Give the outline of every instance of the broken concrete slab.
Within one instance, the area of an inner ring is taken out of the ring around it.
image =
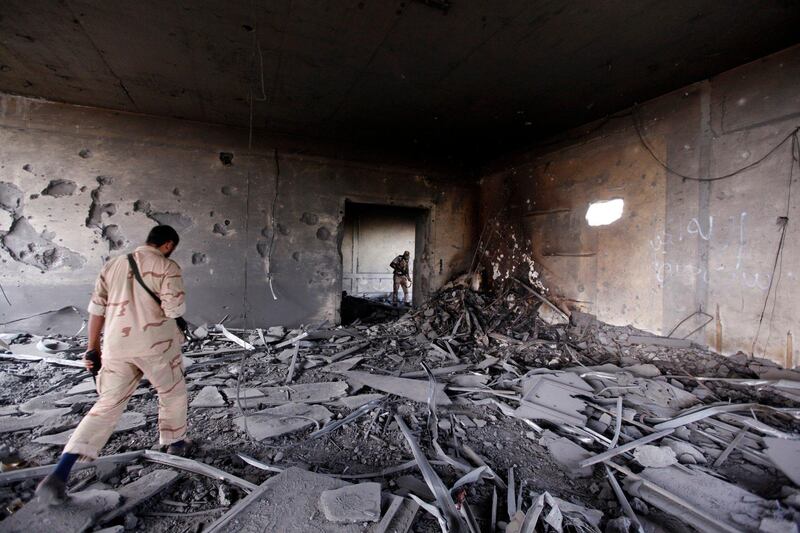
[[[780,470],[796,485],[800,486],[800,441],[771,437],[763,438],[766,448],[763,452],[775,465]]]
[[[565,514],[575,514],[580,516],[584,520],[599,530],[604,513],[596,509],[592,509],[582,505],[567,501],[557,497],[551,497],[556,503],[561,512]]]
[[[54,402],[55,406],[59,407],[63,407],[75,405],[80,404],[88,404],[96,402],[98,398],[98,394],[89,393],[84,394],[78,394],[64,397],[62,397]],[[59,395],[63,396],[63,394]]]
[[[661,346],[673,348],[690,348],[692,345],[692,341],[687,339],[678,339],[666,337],[650,336],[630,335],[627,340],[626,344],[643,344]]]
[[[336,382],[323,382],[300,384],[294,384],[290,386],[269,387],[259,389],[265,394],[264,398],[259,400],[263,404],[279,405],[287,402],[304,403],[320,403],[332,401],[345,395],[348,387],[347,383],[343,381]]]
[[[766,517],[761,520],[758,528],[759,533],[798,533],[798,526],[794,521]]]
[[[95,383],[92,379],[88,379],[74,386],[66,392],[67,396],[71,395],[88,393],[96,391],[96,387]]]
[[[631,373],[638,377],[649,378],[653,378],[661,375],[661,371],[653,364],[648,363],[646,364],[636,364],[628,366],[623,367],[623,370]]]
[[[348,371],[341,374],[348,378],[364,384],[374,389],[399,396],[405,397],[421,403],[427,403],[429,382],[427,381],[372,374],[366,372],[354,371]],[[436,396],[436,403],[439,405],[447,405],[451,404],[450,398],[445,393],[443,384],[437,383]]]
[[[37,411],[29,416],[18,417],[14,416],[6,416],[0,417],[0,433],[9,433],[17,431],[32,429],[53,422],[62,416],[71,412],[71,408],[59,408]]]
[[[72,493],[66,503],[56,506],[49,506],[35,498],[0,524],[2,530],[9,533],[78,533],[85,531],[95,523],[98,517],[114,509],[120,505],[121,497],[118,492],[106,490],[87,490],[82,492]]]
[[[51,392],[30,399],[18,406],[18,410],[24,413],[32,414],[38,411],[54,409],[58,407],[57,400],[64,396],[63,392]]]
[[[285,471],[269,479],[209,527],[206,533],[232,533],[254,531],[271,531],[285,533],[304,533],[311,531],[322,533],[353,533],[369,531],[372,526],[365,526],[361,524],[341,524],[326,520],[319,504],[320,497],[323,491],[349,486],[347,482],[296,468],[290,468]]]
[[[223,407],[227,405],[225,400],[215,386],[207,385],[196,395],[190,404],[190,407],[195,408],[210,408]]]
[[[574,373],[566,373],[540,373],[527,377],[523,382],[523,395],[519,406],[514,413],[516,417],[551,421],[557,423],[565,423],[583,427],[588,420],[583,412],[587,406],[585,402],[575,396],[582,394],[592,394],[594,389]]]
[[[137,506],[173,485],[179,479],[181,474],[173,470],[163,469],[159,469],[153,471],[126,485],[116,490],[122,498],[123,503],[118,507],[103,515],[98,521],[99,524],[104,524],[109,522],[115,518],[133,510]]]
[[[675,453],[679,461],[684,464],[705,464],[707,460],[704,454],[696,447],[684,441],[672,440],[667,440],[662,444],[671,448]]]
[[[376,394],[363,394],[344,397],[330,404],[332,405],[341,406],[350,409],[356,409],[374,400],[382,398],[386,395],[374,393]]]
[[[728,525],[729,531],[750,530],[757,531],[764,510],[769,507],[769,502],[737,486],[700,471],[687,472],[674,466],[666,468],[645,468],[638,476],[660,488],[655,490],[649,486],[626,478],[625,485],[629,493],[689,523],[701,531],[719,531],[718,527],[694,513],[688,512],[686,508],[667,498],[665,492],[678,497],[682,500],[711,515],[716,520]]]
[[[351,485],[335,489],[324,490],[320,497],[320,506],[328,520],[341,523],[376,522],[380,519],[381,511],[381,487],[379,483],[370,482]]]
[[[461,387],[483,387],[489,382],[490,376],[481,374],[474,374],[458,374],[441,378],[450,384]]]
[[[584,467],[580,466],[580,462],[592,457],[591,453],[572,441],[564,437],[559,436],[549,430],[545,430],[540,437],[539,444],[547,448],[554,460],[565,468],[572,474],[579,477],[590,477],[592,474],[592,468],[588,466]]]
[[[256,440],[262,440],[301,430],[314,425],[315,421],[321,426],[330,421],[332,413],[322,406],[318,405],[295,403],[288,403],[278,407],[265,409],[247,416],[247,431]],[[233,420],[239,428],[245,429],[245,417],[239,417]]]
[[[641,465],[645,467],[656,468],[664,468],[676,464],[678,460],[674,450],[666,446],[643,445],[636,448],[633,453],[635,460]]]
[[[344,372],[350,370],[359,364],[363,359],[363,357],[358,356],[331,363],[325,366],[322,370],[333,373],[339,373]]]
[[[147,426],[146,418],[144,414],[137,412],[128,411],[122,415],[113,433],[117,433],[139,429]],[[70,437],[74,433],[75,429],[71,429],[59,433],[46,435],[35,438],[32,442],[39,444],[58,446],[66,445]]]
[[[403,498],[398,496],[392,495],[392,500],[383,517],[373,533],[406,533],[411,528],[420,506],[413,500],[409,498]]]

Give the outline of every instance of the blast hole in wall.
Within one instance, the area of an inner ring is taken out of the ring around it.
[[[618,220],[622,217],[624,205],[623,199],[614,199],[607,201],[594,202],[590,204],[585,216],[589,226],[602,226],[609,225]]]

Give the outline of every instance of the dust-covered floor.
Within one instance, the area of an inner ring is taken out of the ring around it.
[[[257,486],[291,466],[351,482],[379,481],[383,493],[419,498],[444,514],[451,499],[468,529],[518,531],[533,530],[635,531],[637,521],[646,531],[719,528],[702,516],[707,513],[726,527],[754,531],[774,523],[790,532],[800,504],[800,492],[767,451],[774,437],[793,443],[798,438],[796,373],[764,361],[738,356],[724,358],[686,341],[653,337],[644,332],[601,324],[589,316],[574,312],[570,324],[529,288],[515,282],[493,295],[475,293],[462,280],[451,283],[425,305],[396,320],[381,324],[328,328],[229,330],[211,326],[208,338],[185,351],[190,398],[190,435],[198,446],[192,458]],[[13,482],[2,477],[56,461],[61,447],[33,441],[72,429],[93,404],[86,371],[58,363],[79,357],[80,350],[47,355],[36,350],[37,336],[5,334],[11,353],[2,360],[0,501],[7,517],[32,500],[38,477]],[[201,531],[228,513],[250,492],[242,486],[178,468],[178,481],[104,525],[121,525],[125,530],[167,532]],[[144,426],[113,434],[103,456],[142,450],[157,450],[157,398],[144,382],[127,409],[145,415]],[[170,467],[139,458],[129,462],[77,471],[71,479],[71,490],[119,489],[157,470]],[[613,446],[624,446],[658,432],[656,426],[710,405],[741,405],[678,425],[669,434],[587,467],[579,464]],[[436,495],[436,480],[424,479],[419,463],[409,463],[417,445],[446,488],[483,466],[474,478],[444,496]],[[421,507],[409,529],[417,532],[441,531],[442,525]],[[715,500],[699,491],[678,490],[687,475],[694,484],[716,488]],[[200,391],[220,407],[191,407]],[[651,484],[686,500],[664,503]],[[25,417],[40,417],[32,428],[13,430]],[[67,346],[80,348],[80,337],[60,337]],[[372,531],[376,523],[352,524],[353,531]],[[37,354],[44,360],[19,361],[20,353]],[[370,386],[364,373],[388,379]],[[610,474],[624,486],[616,495]],[[327,520],[322,513],[315,513],[311,524]],[[400,421],[411,429],[405,436]],[[296,409],[276,414],[272,409]]]

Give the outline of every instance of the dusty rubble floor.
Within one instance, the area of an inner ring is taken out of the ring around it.
[[[508,392],[518,387],[520,375],[537,368],[553,369],[613,363],[624,367],[653,362],[659,369],[657,381],[714,401],[753,402],[792,407],[800,404],[793,396],[777,396],[770,391],[715,381],[701,385],[691,376],[754,377],[753,363],[737,358],[727,359],[696,347],[678,348],[628,344],[629,337],[643,332],[595,323],[549,326],[538,318],[539,302],[522,291],[507,291],[493,300],[461,290],[444,291],[436,300],[392,323],[323,332],[321,339],[301,342],[293,384],[341,381],[346,378],[325,369],[322,359],[365,341],[365,345],[348,357],[360,357],[354,370],[389,376],[421,370],[422,360],[435,369],[459,362],[471,364],[472,377],[485,377],[490,387]],[[428,405],[390,394],[378,408],[321,438],[309,440],[310,429],[256,442],[233,422],[242,413],[231,396],[224,408],[190,408],[190,435],[200,446],[194,458],[258,485],[274,475],[244,463],[237,452],[285,469],[293,465],[323,474],[369,474],[411,460],[411,450],[393,418],[395,412],[405,420],[429,457],[433,458],[426,424]],[[621,515],[620,507],[599,467],[588,477],[576,477],[558,463],[523,419],[506,416],[492,405],[474,403],[493,395],[452,390],[447,393],[453,403],[436,408],[440,423],[439,442],[450,457],[460,458],[451,428],[456,427],[456,441],[474,449],[503,480],[512,466],[517,483],[524,481],[523,508],[528,509],[533,495],[546,491],[565,500],[603,511],[607,520]],[[245,491],[207,477],[183,472],[179,482],[117,521],[129,530],[164,532],[201,531],[245,496]],[[224,362],[214,355],[186,354],[202,368],[186,368],[191,400],[209,380],[218,390],[283,385],[290,367],[285,351],[258,346],[254,352],[229,352],[237,346],[215,332],[201,350],[227,350]],[[20,403],[53,389],[64,392],[88,375],[83,370],[46,364],[1,360],[0,365],[0,409]],[[58,433],[85,414],[92,404],[81,404],[54,425],[0,435],[2,462],[14,468],[54,463],[61,449],[30,442],[39,435]],[[762,497],[780,499],[791,482],[773,468],[753,465],[735,449],[716,473]],[[127,410],[146,414],[147,427],[113,435],[102,454],[106,455],[144,449],[157,449],[157,401],[153,391],[133,397]],[[135,461],[112,472],[79,471],[72,477],[72,489],[91,487],[116,488],[164,466]],[[485,481],[468,485],[466,499],[487,531],[494,484]],[[3,518],[31,500],[36,482],[28,481],[0,487]],[[686,531],[688,526],[637,499],[631,499],[637,512],[670,531]],[[396,480],[409,475],[423,482],[418,469],[414,468],[364,481],[381,481],[384,491],[401,492]],[[435,520],[421,509],[411,530],[419,532],[441,531]],[[761,418],[781,430],[798,433],[798,423],[766,416]],[[447,486],[461,476],[452,467],[434,466]],[[326,402],[334,421],[353,412],[349,409]],[[498,521],[507,521],[504,492],[498,491]],[[635,428],[625,422],[622,432],[626,439],[637,438]],[[351,386],[348,395],[378,392],[365,387],[355,391]],[[607,424],[598,431],[610,437],[614,426]],[[454,352],[449,358],[441,346],[450,342]],[[603,452],[603,447],[589,445],[588,454]],[[259,336],[238,332],[256,345]],[[495,359],[476,373],[475,364]],[[299,331],[288,331],[280,338],[291,339]],[[431,342],[449,338],[436,349]],[[82,339],[63,339],[78,346]],[[692,428],[709,430],[702,422]],[[588,418],[596,423],[598,411]],[[629,468],[642,470],[630,461]]]
[[[200,448],[194,458],[257,484],[274,475],[243,463],[235,453],[243,453],[270,464],[277,456],[279,466],[300,466],[319,473],[368,473],[412,459],[400,430],[376,431],[365,441],[364,436],[371,419],[367,416],[323,438],[305,442],[303,437],[308,431],[269,441],[256,442],[248,438],[232,421],[239,412],[233,407],[190,410],[190,434]],[[483,457],[496,471],[504,473],[514,465],[517,478],[530,480],[527,488],[537,492],[548,491],[555,496],[596,508],[601,479],[574,479],[554,462],[545,448],[524,435],[531,432],[520,420],[496,417],[487,407],[466,404],[439,408],[439,416],[444,419],[449,412],[488,422],[483,428],[470,428],[465,442]],[[221,516],[231,506],[220,504],[220,489],[233,504],[246,494],[241,490],[199,475],[184,474],[179,482],[148,504],[145,512],[136,512],[137,522],[132,531],[174,532],[192,530]],[[132,398],[127,409],[147,415],[148,428],[113,435],[102,454],[107,455],[143,449],[159,449],[156,425],[158,399],[152,390],[149,394]],[[68,371],[46,364],[6,364],[4,371],[30,377],[22,387],[7,387],[0,390],[0,401],[7,406],[43,394]],[[56,428],[17,432],[4,437],[4,444],[17,449],[27,466],[54,463],[61,449],[30,443],[32,438]],[[126,483],[164,466],[137,461],[103,478],[108,489]],[[6,513],[32,498],[36,483],[29,481],[0,489],[0,504]],[[249,374],[264,382],[285,377],[285,365],[251,361]],[[471,487],[468,499],[477,509],[490,509],[492,493],[490,483]],[[396,410],[402,413],[415,413],[419,420],[425,420],[425,406],[396,398],[384,411]],[[431,516],[419,512],[413,531],[424,532],[441,531]],[[70,479],[73,486],[99,482],[91,468],[77,473]],[[311,369],[300,376],[296,383],[310,383],[329,380],[331,375]],[[218,510],[198,517],[147,517],[147,513],[183,513],[210,509]],[[443,480],[450,485],[460,476],[451,467],[435,467]],[[417,473],[412,469],[382,479],[386,489],[394,489],[392,478]],[[331,411],[346,416],[350,410],[328,406]],[[78,418],[92,406],[86,403],[73,417]],[[375,423],[379,429],[389,416],[383,416]]]

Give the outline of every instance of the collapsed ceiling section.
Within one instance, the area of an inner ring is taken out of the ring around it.
[[[590,121],[783,48],[795,42],[800,6],[786,1],[740,2],[721,8],[711,0],[687,2],[619,1],[587,4],[558,1],[351,1],[300,2],[202,1],[189,3],[7,0],[0,15],[0,91],[83,105],[260,129],[271,134],[314,140],[369,144],[400,151],[486,159],[523,143]]]

